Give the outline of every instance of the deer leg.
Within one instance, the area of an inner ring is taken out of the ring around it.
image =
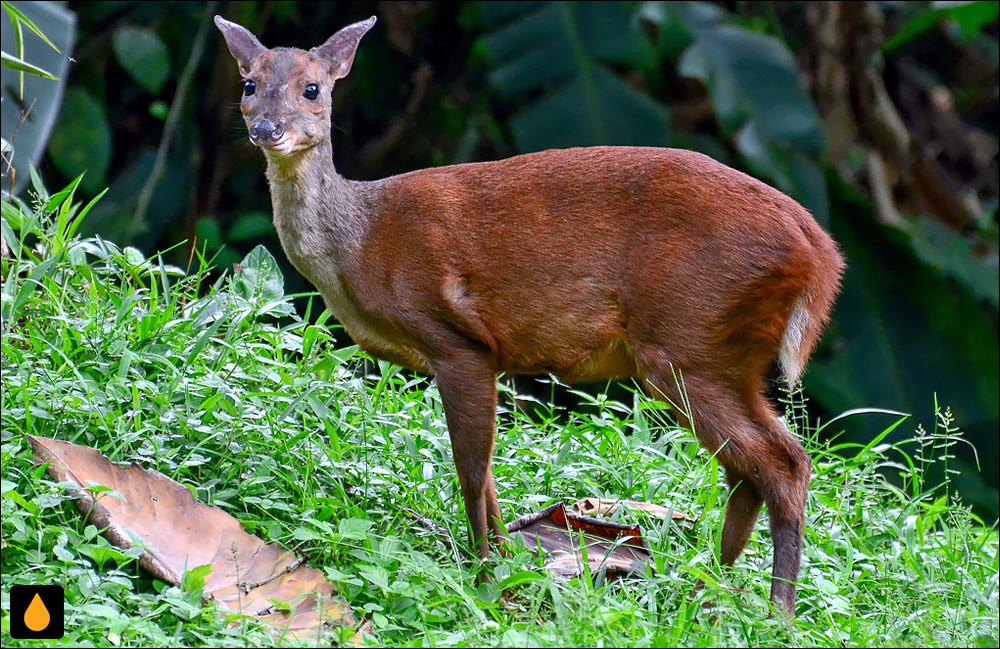
[[[727,479],[730,485],[730,493],[723,527],[720,559],[723,565],[732,565],[742,552],[746,545],[758,517],[763,501],[754,486],[745,479],[727,472]]]
[[[731,486],[734,482],[723,530],[721,561],[725,564],[732,564],[741,552],[752,529],[761,501],[767,505],[774,551],[770,600],[775,607],[794,617],[797,582],[802,550],[806,499],[811,471],[811,462],[800,442],[791,435],[762,398],[759,403],[752,406],[757,415],[733,417],[734,410],[724,411],[723,419],[733,419],[725,427],[727,438],[716,456],[727,471]]]
[[[471,527],[472,541],[482,559],[489,555],[490,530],[502,538],[506,535],[500,519],[500,512],[491,467],[494,444],[495,417],[497,398],[496,377],[492,365],[479,354],[469,352],[454,354],[435,366],[435,373],[445,412],[453,454],[465,507]]]
[[[807,493],[812,471],[811,460],[799,441],[792,436],[775,416],[768,429],[772,435],[772,462],[761,469],[759,485],[768,509],[771,533],[774,545],[774,556],[772,572],[771,602],[792,617],[795,612],[796,588],[802,553]]]
[[[502,552],[506,552],[505,546],[508,540],[507,531],[501,516],[498,499],[496,492],[495,481],[492,474],[492,469],[490,468],[486,489],[486,503],[488,523],[491,530],[494,536],[493,540],[497,542]]]
[[[676,404],[690,403],[690,411],[681,413],[681,423],[690,425],[701,443],[714,454],[725,469],[731,489],[723,530],[720,561],[730,566],[743,551],[757,518],[762,502],[767,505],[774,548],[770,602],[790,615],[794,615],[796,588],[802,549],[805,505],[812,464],[800,442],[789,433],[765,399],[753,390],[734,388],[725,381],[708,379],[689,373],[683,375],[683,386],[678,386],[669,370],[647,374],[653,395],[665,395]],[[682,391],[687,393],[688,400],[679,399]]]

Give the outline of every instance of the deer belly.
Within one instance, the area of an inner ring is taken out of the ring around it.
[[[570,383],[635,376],[637,367],[625,330],[610,312],[601,317],[592,314],[588,320],[573,319],[574,326],[566,327],[557,319],[546,322],[536,322],[526,326],[523,322],[497,339],[498,364],[502,370],[514,373],[531,374],[551,373]]]
[[[562,380],[568,383],[584,382],[631,377],[637,375],[637,368],[635,359],[627,342],[621,338],[617,338],[591,351],[580,360],[569,367],[557,368],[554,373]]]

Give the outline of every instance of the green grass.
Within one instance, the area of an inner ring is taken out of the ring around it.
[[[204,259],[185,272],[98,239],[80,240],[73,235],[78,220],[68,191],[34,211],[4,203],[2,230],[13,251],[2,268],[2,646],[39,646],[10,638],[9,595],[12,584],[61,583],[67,598],[66,637],[53,645],[152,646],[267,646],[276,642],[256,621],[217,614],[194,587],[170,587],[143,574],[132,552],[115,549],[82,520],[61,487],[33,465],[26,434],[50,436],[96,447],[113,460],[156,469],[190,488],[199,500],[232,513],[252,533],[295,550],[332,580],[360,617],[372,620],[380,646],[998,646],[998,527],[978,520],[942,486],[924,484],[921,471],[928,456],[944,454],[957,433],[945,409],[937,431],[915,431],[912,443],[836,449],[821,444],[798,406],[790,415],[814,459],[797,618],[793,624],[767,617],[771,546],[764,514],[735,568],[718,567],[718,546],[727,492],[718,466],[689,433],[670,423],[656,403],[637,396],[625,403],[598,396],[577,414],[536,402],[530,418],[509,387],[502,390],[495,467],[502,508],[508,520],[558,501],[594,496],[656,502],[695,517],[684,525],[623,511],[616,520],[640,523],[653,549],[656,572],[641,578],[609,583],[592,576],[566,580],[547,575],[527,551],[491,561],[492,582],[481,584],[476,575],[440,401],[434,383],[336,347],[324,316],[317,325],[295,315],[268,253],[257,249],[244,263],[247,270],[210,283]],[[909,423],[862,413],[878,428]],[[435,521],[451,538],[422,526],[418,516]]]

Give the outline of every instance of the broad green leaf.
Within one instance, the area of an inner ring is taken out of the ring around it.
[[[679,73],[703,80],[708,88],[721,126],[726,134],[733,135],[750,120],[755,120],[764,139],[786,143],[808,153],[817,154],[824,148],[824,132],[815,107],[799,80],[797,66],[787,46],[776,38],[731,25],[718,25],[700,29],[696,43],[680,58]]]
[[[129,265],[141,267],[147,265],[147,261],[145,256],[141,251],[136,248],[131,246],[127,246],[122,250],[124,262]]]
[[[240,269],[233,274],[232,285],[235,294],[258,306],[270,301],[278,300],[284,297],[284,285],[283,276],[274,258],[263,245],[258,245],[242,260]]]
[[[158,93],[167,79],[170,71],[169,53],[166,46],[152,30],[144,27],[124,26],[117,29],[113,36],[113,50],[119,63],[137,83],[154,95]]]
[[[86,172],[81,184],[86,192],[93,194],[103,188],[111,154],[111,134],[103,106],[82,89],[73,89],[66,93],[57,122],[49,141],[48,152],[53,163],[64,176],[72,178]]]
[[[498,584],[498,589],[503,590],[513,589],[519,586],[536,582],[545,578],[540,572],[527,571],[523,570],[509,575]]]
[[[525,3],[500,9],[492,3],[480,3],[479,18],[494,30],[482,37],[480,45],[491,68],[490,82],[503,96],[524,102],[511,121],[519,151],[527,151],[582,145],[611,144],[667,144],[668,113],[665,108],[615,75],[608,65],[624,65],[634,69],[652,71],[656,59],[653,47],[633,17],[631,4],[609,2],[561,2],[557,3]]]
[[[346,539],[362,540],[368,537],[373,523],[369,520],[353,518],[346,518],[340,520],[338,524],[338,531],[341,536]]]
[[[651,44],[631,25],[631,12],[627,6],[608,2],[548,3],[484,37],[487,56],[497,66],[490,78],[499,91],[510,96],[543,86],[550,81],[560,81],[577,74],[586,75],[589,69],[602,62],[618,63],[643,68],[650,67],[654,63]]]
[[[708,2],[683,2],[651,0],[641,3],[637,13],[640,18],[657,26],[657,51],[661,58],[671,61],[675,60],[692,44],[701,29],[710,28],[723,22],[726,13],[718,6]]]
[[[537,102],[530,105],[512,118],[511,124],[520,151],[531,151],[591,144],[639,145],[666,144],[669,120],[667,110],[650,98],[638,92],[602,67],[595,67],[587,77],[579,77],[557,91]]]

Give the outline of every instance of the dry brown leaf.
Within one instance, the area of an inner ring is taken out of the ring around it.
[[[562,503],[558,503],[539,512],[522,517],[507,525],[507,531],[513,537],[523,537],[526,548],[540,548],[546,555],[545,568],[554,573],[569,576],[581,575],[585,562],[589,565],[590,572],[595,574],[604,569],[608,577],[641,573],[650,564],[651,552],[641,534],[638,525],[623,525],[576,514],[566,510]],[[585,547],[580,545],[581,534]]]
[[[685,514],[660,505],[651,503],[627,500],[611,500],[588,497],[580,500],[572,505],[573,509],[584,515],[594,517],[612,515],[622,503],[633,509],[638,510],[659,518],[665,518],[670,517],[674,520],[692,521],[693,519]]]
[[[126,550],[137,543],[146,548],[138,560],[141,566],[165,582],[179,586],[185,570],[208,564],[212,569],[205,582],[204,595],[214,600],[220,609],[256,616],[269,625],[300,640],[318,641],[324,626],[359,626],[348,603],[334,594],[334,586],[317,570],[306,565],[291,552],[246,533],[239,522],[223,510],[197,502],[187,488],[157,472],[133,464],[125,468],[113,463],[91,447],[28,435],[37,464],[48,463],[47,472],[57,481],[74,483],[82,488],[76,506],[89,521],[101,530],[111,543]],[[93,493],[85,489],[101,484],[116,493]],[[354,635],[355,644],[362,643],[362,631],[370,634],[370,626]],[[288,603],[288,610],[277,610],[274,602]]]

